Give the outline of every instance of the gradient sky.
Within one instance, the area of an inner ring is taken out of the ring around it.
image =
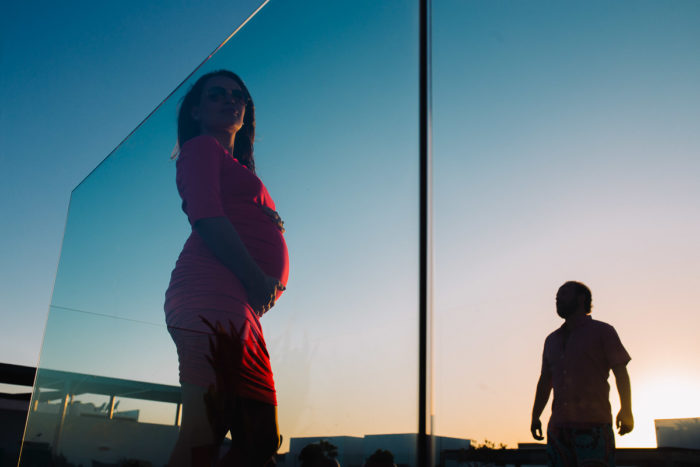
[[[593,317],[614,324],[633,359],[629,366],[637,426],[634,432],[617,440],[620,446],[655,446],[653,418],[700,417],[700,370],[698,365],[700,317],[695,291],[699,290],[700,228],[698,213],[700,158],[700,5],[696,2],[452,2],[434,2],[433,109],[435,188],[435,395],[437,432],[446,434],[479,433],[482,437],[511,444],[529,439],[527,431],[544,338],[561,324],[553,306],[556,289],[568,279],[586,282],[593,291]],[[613,406],[619,406],[615,389],[611,390]]]
[[[434,5],[433,39],[435,223],[435,425],[437,434],[514,444],[529,439],[529,415],[545,336],[561,324],[554,312],[555,288],[568,279],[583,280],[594,290],[594,317],[614,324],[633,359],[630,367],[637,426],[619,445],[654,446],[653,418],[700,416],[700,382],[697,303],[700,225],[697,220],[700,86],[700,6],[696,3],[605,2],[580,4],[440,1]],[[0,308],[5,325],[0,332],[0,361],[36,365],[49,301],[53,303],[42,366],[176,385],[176,357],[162,322],[162,291],[188,229],[172,181],[175,166],[167,158],[174,142],[174,111],[181,89],[74,192],[56,291],[50,300],[70,191],[254,9],[254,4],[209,3],[207,7],[166,3],[112,7],[84,4],[73,12],[45,10],[38,20],[28,8],[14,5],[3,19],[1,109],[4,219],[19,219],[15,228],[3,229]],[[232,67],[244,77],[256,101],[259,138],[255,148],[259,171],[285,220],[292,264],[288,291],[264,321],[278,385],[282,433],[289,436],[406,432],[415,430],[417,259],[417,36],[415,7],[394,3],[345,6],[318,3],[299,8],[273,1],[203,68]]]

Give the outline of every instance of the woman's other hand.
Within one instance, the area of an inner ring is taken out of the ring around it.
[[[284,291],[285,287],[279,280],[271,276],[263,275],[261,280],[256,281],[247,288],[248,298],[250,305],[258,316],[261,317],[274,306],[279,291]]]
[[[264,205],[260,205],[265,213],[266,214],[274,221],[282,233],[286,232],[285,231],[284,226],[284,222],[281,218],[278,212]]]

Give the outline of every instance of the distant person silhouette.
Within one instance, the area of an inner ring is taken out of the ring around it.
[[[227,431],[232,433],[233,447],[224,460],[223,465],[261,466],[272,461],[280,443],[277,421],[276,394],[270,362],[259,318],[273,306],[285,288],[288,275],[288,256],[281,219],[267,190],[256,174],[253,147],[255,132],[255,108],[248,89],[238,76],[225,69],[201,76],[183,98],[178,115],[178,145],[180,150],[177,162],[176,185],[192,230],[175,265],[165,297],[166,324],[177,348],[183,408],[180,433],[169,462],[170,467],[210,465],[218,458],[218,449]]]
[[[395,463],[394,456],[390,451],[379,449],[369,456],[365,462],[364,467],[397,467]]]
[[[317,443],[311,443],[305,446],[301,451],[298,457],[300,463],[300,467],[340,467],[339,463],[334,456],[337,455],[337,447],[325,441],[321,441]]]
[[[615,445],[610,404],[608,379],[610,370],[614,372],[621,405],[616,421],[620,436],[632,431],[634,424],[631,406],[631,394],[630,381],[626,366],[630,358],[613,327],[603,322],[592,319],[590,315],[592,298],[590,290],[581,282],[569,281],[560,287],[556,296],[556,307],[558,315],[565,319],[565,323],[546,338],[543,353],[541,373],[537,386],[532,414],[531,433],[536,440],[544,440],[540,418],[553,388],[554,396],[552,412],[547,431],[547,449],[549,466],[615,466]]]

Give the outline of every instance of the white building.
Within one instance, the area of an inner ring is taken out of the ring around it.
[[[655,425],[657,442],[657,448],[663,448],[670,447],[679,448],[696,449],[700,450],[700,418],[685,418],[681,419],[660,419],[654,421]]]

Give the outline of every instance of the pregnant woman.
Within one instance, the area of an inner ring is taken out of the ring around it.
[[[200,77],[183,99],[178,116],[178,141],[180,152],[177,162],[176,185],[192,230],[175,265],[165,299],[166,324],[177,347],[183,407],[180,433],[169,463],[170,467],[209,465],[215,460],[226,431],[231,431],[234,445],[225,460],[232,465],[263,465],[271,459],[279,445],[274,380],[259,318],[273,306],[285,288],[288,275],[288,257],[281,220],[265,187],[256,175],[253,151],[255,128],[254,104],[247,89],[240,77],[229,71],[221,70]],[[228,339],[231,358],[224,364],[211,353],[210,340],[223,349],[222,336]],[[229,411],[214,410],[212,394],[229,399]],[[222,388],[222,373],[235,383]],[[227,390],[236,394],[221,394]]]

